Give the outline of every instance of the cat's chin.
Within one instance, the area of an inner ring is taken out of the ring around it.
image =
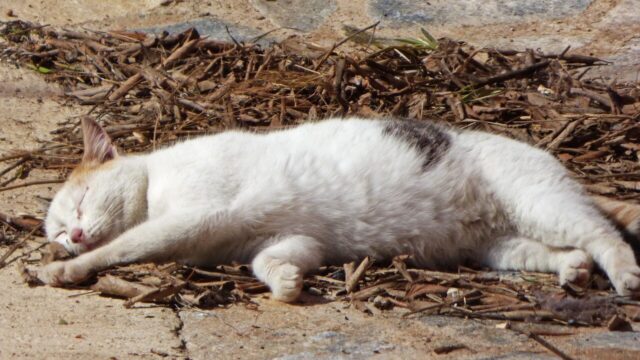
[[[91,251],[106,244],[109,240],[106,238],[101,238],[93,241],[82,244],[82,245],[85,250],[82,252],[86,252]]]

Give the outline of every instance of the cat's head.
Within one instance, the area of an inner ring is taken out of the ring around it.
[[[45,223],[48,241],[61,243],[69,252],[77,254],[91,250],[107,243],[140,221],[146,214],[146,174],[142,174],[126,157],[119,156],[117,150],[105,130],[90,118],[83,118],[82,123],[84,154],[81,163],[76,167],[62,187],[55,196],[49,208]]]

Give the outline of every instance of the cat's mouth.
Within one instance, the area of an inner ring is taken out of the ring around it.
[[[56,242],[62,245],[70,254],[77,255],[79,252],[78,246],[72,243],[69,237],[65,231],[61,231],[54,239],[53,242]]]
[[[66,250],[75,255],[78,255],[82,253],[91,251],[103,245],[107,242],[105,237],[99,238],[94,237],[89,239],[91,240],[78,243],[72,243],[67,235],[64,237],[60,236],[55,239],[55,241],[62,244],[66,249]]]
[[[94,241],[88,242],[82,244],[86,249],[86,251],[91,251],[99,247],[100,247],[106,243],[107,238],[103,237],[101,238],[99,238]]]

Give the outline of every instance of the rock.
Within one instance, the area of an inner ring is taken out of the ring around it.
[[[615,51],[612,55],[603,57],[603,59],[611,62],[612,64],[608,66],[604,66],[596,68],[588,74],[587,78],[602,77],[606,80],[610,80],[615,79],[619,82],[631,81],[632,82],[637,81],[640,70],[640,38],[633,38],[623,46]]]
[[[502,355],[485,357],[485,356],[477,357],[473,357],[470,359],[479,360],[540,360],[554,360],[559,358],[549,354],[524,351],[517,351],[515,352],[507,353]]]
[[[545,53],[561,53],[566,47],[570,45],[572,49],[579,48],[588,44],[592,39],[591,35],[568,36],[566,35],[553,35],[537,36],[533,35],[531,36],[524,36],[495,39],[488,38],[476,42],[475,45],[496,48],[521,50],[528,49],[540,50]]]
[[[633,351],[640,351],[640,333],[636,332],[598,332],[594,333],[582,334],[575,337],[571,341],[576,347],[583,348],[604,348],[621,350],[621,349]]]
[[[640,11],[637,10],[639,5],[637,0],[624,0],[619,3],[603,17],[602,21],[598,24],[596,26],[606,29],[610,29],[611,26],[617,26],[621,24],[626,24],[631,25],[640,23]]]
[[[315,358],[366,359],[377,354],[396,358],[406,351],[411,351],[409,358],[416,358],[425,350],[398,346],[398,340],[392,337],[403,332],[396,322],[390,323],[380,319],[374,319],[355,311],[341,309],[338,303],[319,306],[294,306],[266,300],[260,302],[259,312],[252,312],[242,306],[232,306],[223,310],[204,311],[194,310],[183,310],[179,313],[183,326],[180,333],[190,357],[195,360],[211,358],[212,354],[241,354],[243,359],[254,359],[273,358],[290,360]],[[418,340],[413,340],[408,334],[409,342],[422,347]],[[342,315],[343,311],[349,311],[349,316]]]
[[[545,20],[565,17],[580,14],[590,4],[592,0],[550,0],[538,1],[516,0],[443,0],[419,1],[406,0],[372,0],[369,4],[369,12],[372,17],[383,21],[383,25],[389,25],[395,27],[413,23],[428,25],[432,24],[439,25],[481,25],[512,22],[519,22],[537,19]]]
[[[333,331],[324,331],[310,337],[306,347],[317,349],[317,353],[325,353],[338,355],[343,354],[347,354],[357,358],[365,358],[374,354],[389,350],[393,350],[396,346],[374,339],[358,338]]]
[[[618,315],[614,315],[608,322],[607,324],[607,328],[611,331],[633,331],[633,329],[631,323],[627,320],[623,318]]]
[[[231,24],[219,19],[215,17],[206,17],[182,22],[156,26],[155,27],[139,29],[139,31],[150,33],[158,34],[164,31],[171,33],[180,32],[184,31],[192,27],[197,29],[201,36],[206,36],[211,39],[217,40],[232,41],[228,33],[237,41],[249,41],[264,32],[249,27]],[[266,43],[268,39],[264,39],[259,43]],[[229,30],[227,31],[227,26]]]
[[[258,11],[278,26],[295,28],[304,31],[311,31],[319,26],[327,16],[331,15],[336,9],[336,3],[332,0],[280,0],[276,1],[252,0],[251,3]]]
[[[486,324],[493,324],[493,322],[484,322],[437,315],[421,316],[420,321],[431,327],[446,328],[448,332],[458,334],[461,338],[465,338],[474,344],[491,347],[495,347],[520,344],[525,344],[528,340],[526,336],[518,334],[512,331],[503,329],[495,329],[495,325],[491,326]],[[488,330],[493,327],[494,329]]]

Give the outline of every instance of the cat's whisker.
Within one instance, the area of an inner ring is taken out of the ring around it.
[[[112,227],[115,222],[117,221],[117,217],[124,213],[125,208],[121,206],[117,207],[115,203],[111,203],[111,204],[104,213],[89,226],[87,230],[88,234],[93,234],[97,228],[108,228]]]
[[[116,205],[116,203],[112,201],[112,202],[109,203],[109,205],[94,222],[98,222],[102,220],[105,217],[110,216],[110,214],[112,210]]]
[[[89,229],[94,230],[99,227],[103,227],[103,228],[112,226],[117,220],[117,216],[118,218],[124,211],[123,207],[120,210],[108,215],[101,217],[99,221],[96,221],[92,227]]]

